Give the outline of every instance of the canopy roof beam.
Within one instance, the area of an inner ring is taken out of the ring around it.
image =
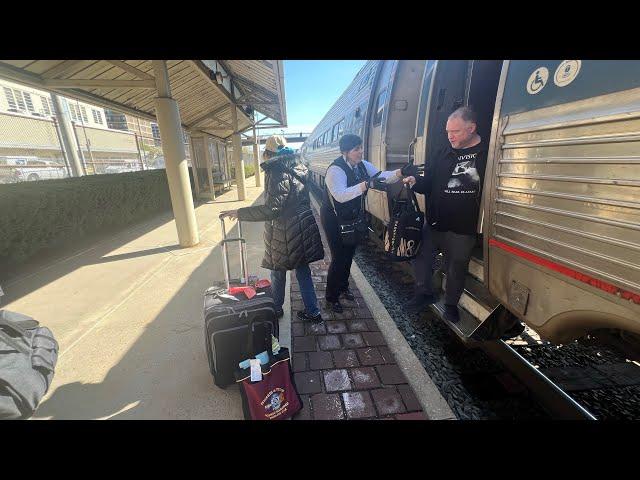
[[[106,60],[106,61],[135,76],[142,80],[154,80],[153,76],[134,67],[121,60]]]
[[[119,80],[97,79],[47,79],[42,82],[43,87],[54,88],[61,88],[65,89],[74,88],[112,88],[141,89],[156,89],[155,80]]]

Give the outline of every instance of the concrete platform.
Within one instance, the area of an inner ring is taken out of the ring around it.
[[[220,211],[262,202],[261,188],[247,187],[247,201],[236,201],[237,193],[232,190],[220,196],[217,201],[201,204],[196,209],[201,241],[199,245],[189,248],[180,248],[172,215],[168,213],[116,235],[68,258],[43,266],[26,276],[2,285],[5,295],[1,307],[33,316],[53,331],[60,345],[60,355],[53,383],[33,418],[44,419],[242,419],[240,396],[236,388],[220,389],[214,386],[208,368],[203,337],[202,294],[213,282],[223,279],[220,245],[221,231],[218,215]],[[268,279],[269,271],[259,268],[263,252],[263,223],[246,223],[243,227],[247,242],[249,271]],[[231,264],[239,265],[235,246],[230,246]]]
[[[196,209],[201,241],[196,247],[183,248],[178,245],[174,221],[170,212],[112,236],[67,257],[30,267],[28,272],[2,285],[5,293],[0,307],[32,316],[53,331],[61,346],[54,382],[32,419],[243,419],[238,388],[232,386],[224,390],[214,386],[208,367],[204,343],[202,314],[203,292],[213,283],[223,279],[220,242],[222,235],[218,215],[221,211],[263,202],[261,188],[247,187],[247,201],[238,202],[235,189],[223,194],[216,201],[199,204]],[[453,415],[355,263],[352,272],[357,299],[352,319],[327,317],[326,330],[343,328],[340,351],[362,349],[361,355],[376,349],[384,361],[371,363],[358,358],[363,364],[341,366],[331,351],[331,365],[324,366],[317,362],[328,360],[326,348],[314,342],[313,350],[301,349],[299,344],[317,333],[291,318],[301,304],[297,290],[289,278],[284,307],[285,315],[280,324],[280,343],[290,349],[297,377],[304,371],[321,378],[321,396],[314,396],[298,378],[299,388],[307,406],[316,405],[301,412],[299,419],[341,418],[450,419]],[[249,272],[269,279],[269,271],[259,267],[263,254],[263,222],[243,224],[247,245]],[[324,298],[322,283],[330,257],[327,247],[325,260],[313,266],[319,300]],[[326,382],[345,373],[354,388],[332,387]],[[322,415],[320,409],[339,397],[340,411],[334,415]],[[232,267],[239,267],[236,245],[230,247]],[[359,410],[360,402],[371,408],[371,414]],[[379,383],[364,385],[371,379]],[[292,333],[296,341],[291,349]],[[362,341],[363,345],[347,344]]]

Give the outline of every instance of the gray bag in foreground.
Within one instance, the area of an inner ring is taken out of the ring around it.
[[[28,418],[33,414],[42,398],[46,393],[52,381],[57,360],[59,347],[52,333],[48,328],[39,326],[39,322],[25,315],[0,309],[0,419],[13,419]]]

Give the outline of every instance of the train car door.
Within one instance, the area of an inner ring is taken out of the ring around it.
[[[425,60],[401,60],[398,65],[392,82],[387,120],[383,124],[383,131],[385,160],[384,170],[398,169],[408,161],[408,147],[415,135],[416,118],[419,102],[420,86],[425,64]]]
[[[384,170],[384,156],[382,149],[384,146],[382,135],[383,129],[383,124],[387,116],[385,112],[388,102],[391,76],[398,61],[383,61],[375,84],[372,90],[372,94],[368,119],[365,158],[380,170]]]

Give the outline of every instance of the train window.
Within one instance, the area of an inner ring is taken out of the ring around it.
[[[387,95],[386,89],[379,93],[376,105],[376,110],[373,125],[376,126],[381,124],[382,119],[384,111],[384,107]]]
[[[332,142],[337,140],[338,139],[340,134],[339,131],[339,124],[333,125],[331,139]]]
[[[370,69],[364,76],[361,81],[358,87],[358,91],[362,90],[368,83],[372,70]]]
[[[429,96],[430,86],[432,82],[435,62],[434,60],[429,60],[426,65],[425,70],[425,75],[422,87],[420,98],[416,136],[422,136],[426,119],[426,112]]]
[[[345,123],[345,118],[344,118],[342,119],[341,119],[337,126],[337,138],[340,138],[342,135],[344,131]]]

